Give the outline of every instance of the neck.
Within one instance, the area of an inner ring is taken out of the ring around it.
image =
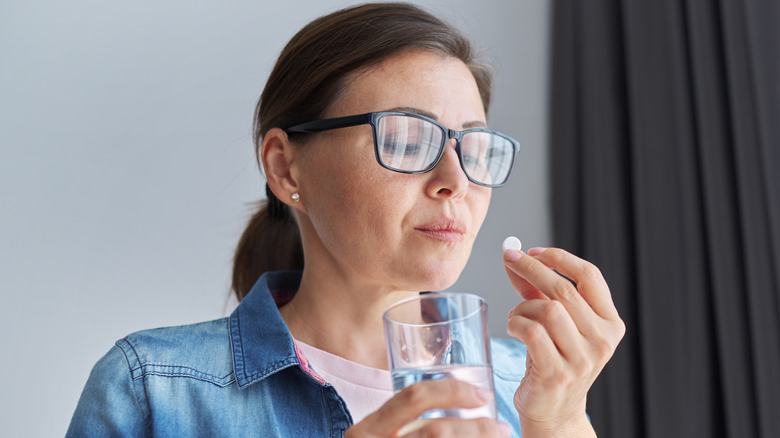
[[[319,275],[307,265],[303,275],[299,289],[292,301],[279,310],[294,338],[314,347],[366,366],[388,370],[382,313],[392,304],[404,298],[415,295],[416,292],[392,290],[381,286],[349,281],[344,276],[326,275]]]

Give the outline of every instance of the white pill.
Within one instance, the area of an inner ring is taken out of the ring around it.
[[[519,251],[521,250],[522,246],[521,242],[518,238],[514,236],[510,236],[505,239],[502,244],[503,250],[512,249]]]

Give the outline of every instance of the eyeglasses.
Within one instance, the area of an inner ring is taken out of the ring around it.
[[[372,126],[375,153],[378,163],[386,169],[407,174],[421,174],[432,170],[439,163],[449,139],[457,140],[456,149],[462,169],[471,182],[488,187],[500,187],[507,183],[520,143],[508,136],[495,131],[479,128],[458,131],[449,129],[437,121],[421,115],[401,112],[371,112],[364,114],[326,119],[299,124],[285,130],[288,133],[313,133],[365,124]]]

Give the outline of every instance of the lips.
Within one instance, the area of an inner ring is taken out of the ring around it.
[[[466,229],[465,225],[459,220],[451,218],[442,218],[414,228],[427,237],[436,240],[447,242],[462,242]]]

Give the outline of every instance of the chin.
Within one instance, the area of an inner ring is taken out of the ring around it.
[[[420,280],[419,284],[420,286],[415,289],[422,291],[440,291],[448,288],[454,284],[458,279],[463,269],[462,265],[456,266],[452,263],[445,263],[445,265],[438,264],[438,266],[432,267],[418,277]]]

